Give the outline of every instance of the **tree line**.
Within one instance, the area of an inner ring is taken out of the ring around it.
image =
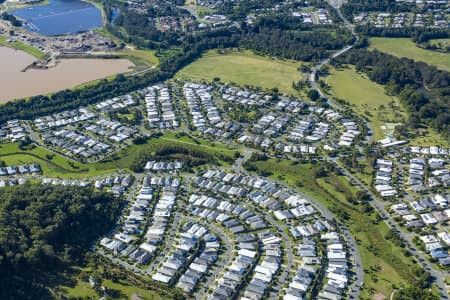
[[[185,144],[156,144],[151,147],[140,151],[130,165],[130,169],[136,172],[143,172],[145,166],[148,161],[153,160],[160,161],[175,160],[183,162],[185,166],[188,170],[194,167],[206,164],[220,165],[220,160],[230,163],[233,162],[233,156],[228,156],[218,152],[211,153],[207,151],[201,150],[201,148]]]
[[[240,47],[250,49],[262,54],[284,58],[295,59],[309,61],[322,58],[328,55],[330,50],[335,50],[345,45],[351,37],[348,33],[338,31],[334,34],[322,28],[312,28],[308,30],[298,30],[294,31],[277,29],[270,30],[270,26],[258,25],[254,27],[241,29],[235,27],[210,30],[186,36],[181,47],[179,47],[160,59],[160,64],[158,68],[144,74],[132,76],[117,75],[112,81],[104,79],[95,84],[78,89],[65,90],[57,92],[49,96],[37,96],[10,102],[0,106],[0,124],[13,119],[32,119],[37,117],[93,104],[115,96],[143,88],[154,82],[163,81],[172,77],[178,70],[197,59],[203,53],[211,49],[222,48]]]
[[[0,299],[52,299],[53,297],[48,288],[58,285],[57,274],[68,266],[83,260],[93,241],[110,230],[118,216],[120,200],[107,193],[94,192],[93,188],[84,188],[69,186],[58,186],[27,183],[20,186],[0,188]]]
[[[22,22],[13,15],[10,14],[6,12],[3,12],[1,16],[2,19],[11,23],[11,25],[15,26],[16,27],[20,27],[22,26]],[[0,0],[0,4],[1,3],[5,1]]]
[[[424,28],[404,27],[400,28],[380,27],[376,27],[372,25],[368,24],[369,25],[356,26],[356,31],[361,35],[367,37],[378,37],[401,38],[405,38],[407,37],[412,38],[413,42],[420,43],[426,42],[433,39],[437,39],[446,38],[450,37],[450,32],[448,29],[434,28]]]
[[[412,128],[417,128],[423,123],[428,125],[440,132],[446,138],[450,138],[450,114],[449,110],[450,94],[450,73],[440,70],[435,67],[422,62],[416,62],[411,59],[405,58],[399,58],[376,50],[372,51],[365,49],[355,49],[336,59],[336,63],[350,64],[355,65],[357,70],[366,73],[371,80],[377,83],[384,85],[388,94],[397,96],[409,112],[409,126]]]

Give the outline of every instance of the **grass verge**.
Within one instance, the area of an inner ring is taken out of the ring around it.
[[[45,55],[43,52],[38,49],[25,44],[21,42],[8,42],[6,37],[0,36],[0,45],[3,45],[10,48],[23,51],[37,58],[38,59],[42,59]]]

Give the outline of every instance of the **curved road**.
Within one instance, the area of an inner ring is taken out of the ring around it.
[[[351,256],[352,268],[354,272],[353,284],[349,286],[350,291],[349,294],[350,299],[358,299],[361,291],[361,287],[364,280],[364,273],[361,256],[358,251],[357,243],[347,228],[340,223],[339,228],[348,246],[348,250]],[[288,266],[280,276],[280,282],[284,282],[287,277],[289,272],[293,265],[293,258],[291,241],[284,231],[288,226],[278,224],[269,214],[265,215],[266,219],[271,225],[276,227],[286,241],[287,254],[288,262]],[[301,195],[305,199],[309,201],[321,214],[326,219],[330,221],[335,219],[333,214],[326,208],[316,200],[304,194],[296,189],[272,179],[266,178],[267,180],[282,186],[287,190],[293,193]],[[244,156],[238,159],[232,167],[233,171],[238,173],[247,174],[246,170],[242,168],[243,164],[251,157],[252,150],[245,148],[245,152]],[[254,204],[250,204],[251,207],[255,208]]]
[[[406,243],[408,245],[408,249],[415,257],[419,257],[420,263],[425,270],[430,273],[430,274],[438,288],[442,300],[443,299],[449,299],[448,294],[447,287],[442,278],[449,276],[449,272],[443,272],[435,269],[435,267],[426,259],[425,254],[417,249],[414,245],[411,240],[411,236],[403,232],[400,227],[397,223],[386,210],[385,207],[388,203],[378,199],[377,196],[368,189],[365,186],[359,179],[354,176],[346,169],[337,163],[336,157],[328,160],[337,165],[340,171],[348,178],[356,182],[359,186],[363,187],[362,190],[366,191],[370,196],[372,200],[371,204],[382,218],[390,229],[394,230]]]
[[[444,277],[449,276],[448,272],[444,273],[436,269],[426,258],[424,254],[416,249],[411,241],[411,237],[401,231],[401,229],[386,210],[384,207],[387,203],[381,201],[368,189],[365,186],[360,180],[355,177],[343,167],[338,164],[336,158],[328,159],[338,165],[339,169],[349,178],[356,182],[366,190],[373,200],[371,204],[383,218],[389,228],[395,230],[408,245],[411,252],[417,257],[418,257],[424,269],[430,273],[438,287],[441,299],[449,299],[447,287],[443,280]],[[328,58],[321,61],[315,66],[313,68],[309,76],[311,88],[318,91],[319,95],[326,98],[317,85],[317,71],[322,67],[327,64],[333,59],[343,54],[352,49],[359,39],[359,37],[355,32],[354,27],[342,14],[340,7],[344,1],[340,0],[329,0],[329,3],[333,6],[344,23],[344,25],[352,34],[355,38],[355,43],[346,47],[335,53]],[[332,103],[330,105],[337,106],[336,104]],[[369,137],[369,142],[372,140]]]

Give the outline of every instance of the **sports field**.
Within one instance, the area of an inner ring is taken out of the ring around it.
[[[258,86],[267,89],[277,88],[282,92],[290,94],[296,94],[296,92],[292,87],[292,81],[298,81],[303,78],[297,69],[301,63],[295,61],[274,59],[267,57],[256,55],[249,51],[229,52],[220,55],[217,51],[210,51],[202,56],[201,58],[184,68],[175,76],[180,79],[212,80],[216,77],[220,78],[221,82],[232,83],[243,86],[246,85]]]
[[[411,39],[407,38],[371,38],[369,42],[370,42],[370,49],[377,49],[383,52],[385,52],[398,57],[406,57],[418,61],[422,61],[435,66],[440,69],[447,71],[450,71],[450,53],[442,53],[435,51],[427,50],[417,47]]]

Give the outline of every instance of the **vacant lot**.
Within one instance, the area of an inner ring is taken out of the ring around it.
[[[249,51],[235,52],[229,52],[224,54],[220,54],[216,51],[210,51],[199,59],[181,70],[176,76],[181,79],[198,79],[212,81],[216,76],[220,78],[222,82],[235,83],[242,86],[247,85],[259,86],[265,89],[271,89],[275,87],[281,91],[289,94],[297,92],[292,87],[292,82],[302,79],[300,72],[297,69],[300,63],[288,60],[282,60],[256,55]]]
[[[384,86],[375,83],[369,80],[365,75],[357,73],[354,68],[349,68],[338,70],[332,70],[331,75],[325,79],[331,87],[331,91],[336,97],[347,101],[355,112],[368,118],[371,126],[373,130],[374,140],[382,139],[384,135],[381,128],[385,121],[394,121],[398,122],[400,118],[405,114],[398,103],[396,103],[396,99],[387,95],[384,90]],[[391,109],[392,104],[395,104],[396,110]]]
[[[450,71],[450,54],[427,50],[418,47],[408,38],[370,38],[370,49],[377,49],[383,52],[385,52],[398,57],[406,57],[418,61],[422,61],[435,66],[440,69],[447,71]]]

